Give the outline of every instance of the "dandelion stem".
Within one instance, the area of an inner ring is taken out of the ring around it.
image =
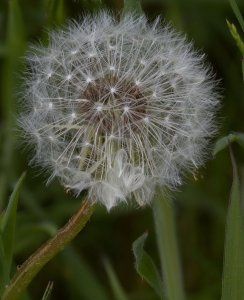
[[[167,300],[184,300],[184,295],[181,270],[179,254],[176,233],[175,219],[173,207],[164,194],[162,197],[162,190],[159,190],[158,196],[155,197],[154,202],[154,209],[153,207],[155,227],[160,258],[164,284],[166,290]]]
[[[3,295],[1,300],[17,300],[33,279],[42,268],[58,253],[63,249],[65,245],[75,238],[75,237],[84,227],[90,218],[93,212],[93,206],[90,201],[86,199],[82,203],[79,209],[63,227],[57,232],[55,236],[50,239],[46,242],[29,257],[17,271],[13,278],[10,282],[6,287]]]

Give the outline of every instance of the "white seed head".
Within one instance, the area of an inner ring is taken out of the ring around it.
[[[36,152],[32,161],[50,170],[51,178],[58,177],[62,184],[79,195],[83,189],[87,189],[91,200],[102,202],[108,209],[134,196],[139,205],[150,203],[156,184],[173,188],[182,183],[182,176],[185,171],[192,171],[203,163],[206,156],[209,140],[215,132],[214,117],[219,98],[215,88],[216,83],[209,69],[204,65],[203,56],[193,50],[192,46],[169,26],[162,26],[159,19],[152,25],[148,24],[146,18],[131,14],[123,16],[119,23],[110,13],[102,12],[95,17],[87,16],[81,23],[71,22],[66,29],[50,33],[49,47],[38,46],[26,57],[30,67],[26,82],[23,100],[26,111],[20,116],[20,124]]]

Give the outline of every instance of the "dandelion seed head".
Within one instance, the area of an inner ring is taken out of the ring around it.
[[[182,178],[185,172],[192,172],[204,163],[210,139],[216,131],[214,119],[220,97],[215,89],[216,83],[209,68],[205,66],[203,56],[194,50],[191,44],[169,26],[160,24],[159,19],[149,26],[145,17],[132,14],[124,15],[119,23],[110,13],[102,12],[95,17],[87,16],[80,23],[72,22],[64,29],[49,33],[49,47],[35,46],[27,57],[29,67],[24,91],[23,102],[26,109],[19,118],[19,122],[29,143],[34,146],[35,153],[32,162],[49,169],[51,174],[50,179],[58,177],[63,185],[77,195],[87,188],[90,199],[103,203],[109,209],[121,202],[128,202],[133,196],[140,206],[150,203],[156,185],[174,188],[182,183]]]

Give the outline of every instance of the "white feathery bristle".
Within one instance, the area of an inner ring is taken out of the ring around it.
[[[19,119],[28,142],[34,146],[35,154],[32,162],[49,169],[52,174],[50,178],[58,177],[63,185],[78,195],[86,188],[91,200],[101,202],[109,209],[121,202],[126,202],[134,197],[140,206],[151,202],[156,185],[174,188],[181,183],[184,171],[192,171],[203,163],[208,149],[209,140],[215,132],[214,116],[219,103],[219,97],[215,87],[216,83],[210,70],[204,65],[203,56],[192,49],[192,45],[167,25],[161,25],[159,19],[150,26],[145,17],[126,13],[118,23],[111,13],[103,12],[94,17],[85,16],[82,22],[70,22],[66,29],[50,32],[49,47],[39,46],[33,47],[27,58],[29,66],[23,96],[23,103],[26,110]]]

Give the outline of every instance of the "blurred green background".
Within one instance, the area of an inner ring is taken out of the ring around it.
[[[23,64],[23,56],[30,43],[41,40],[45,42],[47,38],[47,30],[63,23],[70,18],[78,19],[83,13],[106,8],[119,11],[123,5],[123,1],[119,0],[64,1],[60,0],[0,0],[0,7],[0,210],[4,209],[14,185],[23,170],[27,170],[27,178],[22,189],[18,213],[15,254],[16,265],[21,264],[39,245],[53,234],[71,215],[79,205],[80,200],[66,194],[57,181],[46,187],[45,182],[48,175],[42,174],[38,168],[34,169],[28,167],[28,153],[22,149],[22,142],[18,135],[16,117],[21,109],[18,102]],[[75,241],[45,267],[30,286],[26,299],[41,299],[49,280],[54,282],[51,299],[72,299],[97,300],[115,299],[104,266],[104,258],[108,257],[129,300],[152,300],[158,297],[143,279],[135,272],[132,244],[145,230],[150,234],[145,247],[159,265],[151,208],[138,209],[130,205],[117,208],[108,213],[103,207],[99,207],[86,228]],[[225,220],[232,177],[232,171],[228,151],[224,150],[212,159],[193,177],[189,176],[180,191],[174,193],[174,202],[177,218],[177,225],[187,299],[193,300],[210,299],[220,299]],[[232,131],[244,131],[244,94],[241,70],[241,57],[229,32],[226,23],[226,18],[238,27],[238,23],[227,0],[168,0],[154,1],[144,0],[141,5],[150,20],[159,14],[174,25],[176,29],[185,33],[189,40],[194,41],[196,49],[203,49],[216,74],[217,79],[221,79],[220,86],[223,95],[222,106],[218,116],[220,127],[218,135],[223,136]],[[234,145],[234,152],[237,159],[240,174],[244,176],[243,157],[239,147]],[[244,5],[243,1],[236,1],[243,13]]]

